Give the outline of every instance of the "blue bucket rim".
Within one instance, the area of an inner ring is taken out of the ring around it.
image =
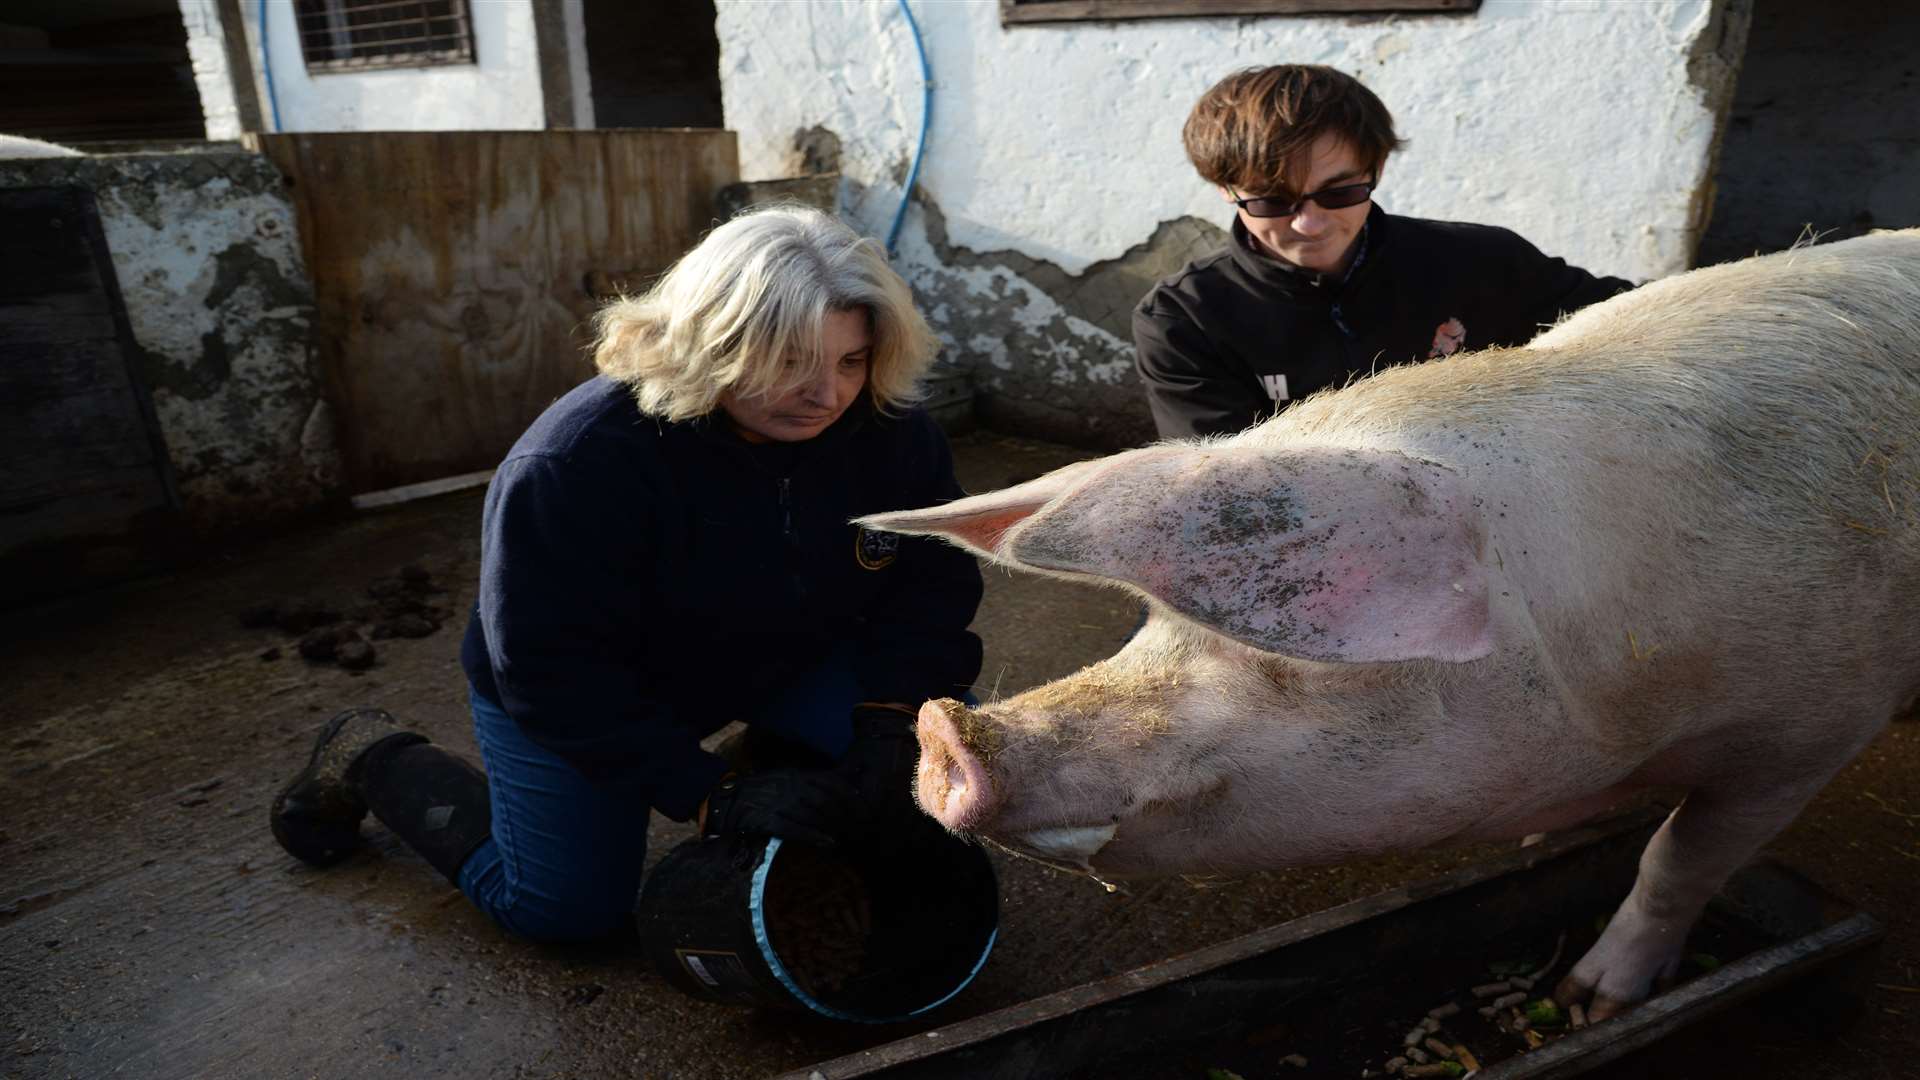
[[[947,993],[934,1001],[905,1013],[888,1016],[863,1016],[833,1008],[804,991],[786,969],[771,944],[766,927],[763,901],[767,877],[775,857],[784,841],[778,837],[769,837],[752,878],[749,900],[749,908],[756,947],[771,972],[793,998],[817,1014],[841,1021],[876,1024],[898,1022],[926,1013],[946,1003],[972,982],[984,966],[997,940],[998,929],[997,918],[978,957],[969,972]]]

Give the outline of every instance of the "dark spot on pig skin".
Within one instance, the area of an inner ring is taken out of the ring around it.
[[[1314,741],[1310,752],[1315,760],[1338,765],[1357,772],[1366,770],[1386,755],[1386,749],[1377,738],[1357,730],[1323,730]]]
[[[1167,534],[1180,536],[1190,545],[1215,549],[1238,549],[1274,535],[1298,531],[1305,525],[1297,501],[1287,492],[1279,491],[1257,494],[1228,488],[1211,497],[1211,517],[1189,512],[1180,507],[1168,507],[1158,523],[1159,529]]]
[[[1418,482],[1412,476],[1403,476],[1398,485],[1406,495],[1408,512],[1417,515],[1423,515],[1429,513],[1430,498]]]

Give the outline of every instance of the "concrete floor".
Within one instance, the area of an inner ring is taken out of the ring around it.
[[[363,674],[302,662],[284,632],[241,628],[238,612],[289,595],[353,607],[373,581],[421,564],[450,589],[442,602],[461,613],[472,603],[479,491],[362,515],[241,551],[218,553],[197,569],[8,613],[0,637],[0,1015],[0,1074],[9,1077],[354,1077],[369,1076],[737,1078],[780,1072],[1192,949],[1467,862],[1485,848],[1269,875],[1204,887],[1173,879],[1112,896],[1088,881],[1004,858],[1001,943],[975,985],[925,1023],[886,1029],[843,1027],[801,1016],[699,1004],[672,991],[629,951],[532,947],[499,933],[417,858],[372,824],[370,850],[331,870],[311,871],[283,854],[266,831],[266,806],[328,714],[351,703],[383,706],[448,746],[473,753],[456,654],[460,618],[426,639],[379,641],[379,664]],[[1775,847],[1786,860],[1889,925],[1866,1018],[1838,1042],[1821,1042],[1784,1025],[1726,1042],[1719,1076],[1920,1078],[1920,725],[1900,723],[1849,768]],[[993,571],[977,625],[988,646],[980,692],[1012,693],[1111,653],[1133,623],[1134,605],[1119,594]],[[1079,456],[1063,448],[978,433],[956,441],[964,484],[977,492],[1033,476]],[[685,827],[655,827],[653,858],[687,835]]]

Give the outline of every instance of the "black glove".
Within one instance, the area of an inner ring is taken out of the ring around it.
[[[837,768],[857,792],[871,831],[884,836],[917,822],[921,815],[913,794],[919,752],[915,714],[903,706],[862,703],[852,711],[853,742]]]
[[[765,834],[828,849],[855,830],[860,819],[859,794],[836,770],[777,768],[747,775],[726,777],[709,793],[702,829],[703,837],[735,832]]]

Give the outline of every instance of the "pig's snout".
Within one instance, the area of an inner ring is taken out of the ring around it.
[[[953,698],[925,702],[919,711],[917,732],[921,750],[916,781],[916,797],[922,809],[950,830],[962,831],[974,828],[989,816],[994,794],[983,763],[965,744],[956,718],[966,715],[967,706]]]

